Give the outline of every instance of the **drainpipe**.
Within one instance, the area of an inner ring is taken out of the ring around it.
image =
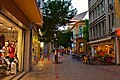
[[[116,15],[117,15],[115,7],[116,3],[115,5],[115,0],[114,1],[113,5],[114,3],[113,7],[114,11],[114,26],[115,26],[113,30],[115,34],[114,33],[115,38],[115,42],[114,45],[115,43],[114,47],[115,57],[115,62],[118,66],[120,62],[120,58],[119,55],[120,57],[119,52],[119,40],[116,34],[115,29],[115,28],[119,27],[116,25]]]
[[[118,66],[120,62],[119,59],[119,42],[117,36],[115,36],[115,62]]]

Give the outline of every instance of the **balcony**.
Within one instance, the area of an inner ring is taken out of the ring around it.
[[[83,34],[79,35],[81,34],[75,34],[74,36],[73,34],[73,39],[83,38]]]

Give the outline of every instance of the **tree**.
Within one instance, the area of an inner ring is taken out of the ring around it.
[[[83,28],[83,38],[86,42],[89,41],[89,31],[88,30],[89,26],[89,22],[86,18],[85,22],[85,26]]]
[[[88,32],[89,26],[89,22],[86,18],[85,22],[85,26],[83,28],[83,35],[84,47],[84,52],[87,53],[88,53],[88,46],[87,42],[89,41],[89,30]]]
[[[57,39],[58,39],[57,44],[57,46],[62,46],[66,48],[71,47],[71,42],[72,44],[71,39],[72,35],[73,37],[73,33],[71,31],[68,31],[64,32],[59,32]]]
[[[44,3],[43,12],[43,22],[44,20],[43,26],[41,30],[43,32],[43,36],[45,37],[43,37],[45,42],[49,42],[54,39],[54,34],[57,34],[58,32],[58,28],[65,25],[67,23],[68,23],[71,18],[75,16],[77,12],[76,7],[74,10],[71,4],[71,0],[48,0]]]

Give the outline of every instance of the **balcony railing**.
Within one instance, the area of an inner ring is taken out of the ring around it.
[[[73,34],[73,39],[78,38],[83,38],[83,33],[82,35],[78,34],[80,35],[76,34],[74,36]]]

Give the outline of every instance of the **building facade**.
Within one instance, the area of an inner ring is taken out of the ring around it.
[[[120,5],[120,1],[118,0],[88,0],[89,10],[89,38],[90,42],[89,43],[91,46],[91,50],[93,57],[94,55],[95,54],[101,50],[105,53],[103,54],[112,54],[114,57],[113,63],[114,61],[117,65],[118,64],[120,63],[120,52],[117,50],[120,44],[118,44],[118,39],[117,41],[118,37],[116,40],[117,35],[116,37],[116,27],[117,27],[120,25],[118,24],[120,20],[120,16],[118,15],[120,12],[117,11]],[[116,15],[116,11],[118,12]]]
[[[73,47],[72,45],[73,52],[76,52],[80,54],[80,53],[84,52],[85,48],[84,46],[85,44],[84,45],[83,34],[83,28],[85,25],[85,21],[83,20],[81,21],[79,21],[75,23],[71,29],[73,32],[73,45],[72,43]]]
[[[36,0],[5,0],[1,0],[0,3],[0,42],[1,50],[3,50],[6,52],[2,53],[2,57],[10,56],[10,52],[8,50],[10,44],[14,44],[15,51],[13,51],[15,56],[16,53],[19,61],[19,65],[18,67],[19,71],[25,71],[27,72],[31,70],[32,64],[32,34],[33,36],[32,30],[34,26],[38,26],[36,28],[43,25],[42,24],[43,22],[41,12],[37,5],[37,4]],[[13,57],[14,59],[14,56]]]

